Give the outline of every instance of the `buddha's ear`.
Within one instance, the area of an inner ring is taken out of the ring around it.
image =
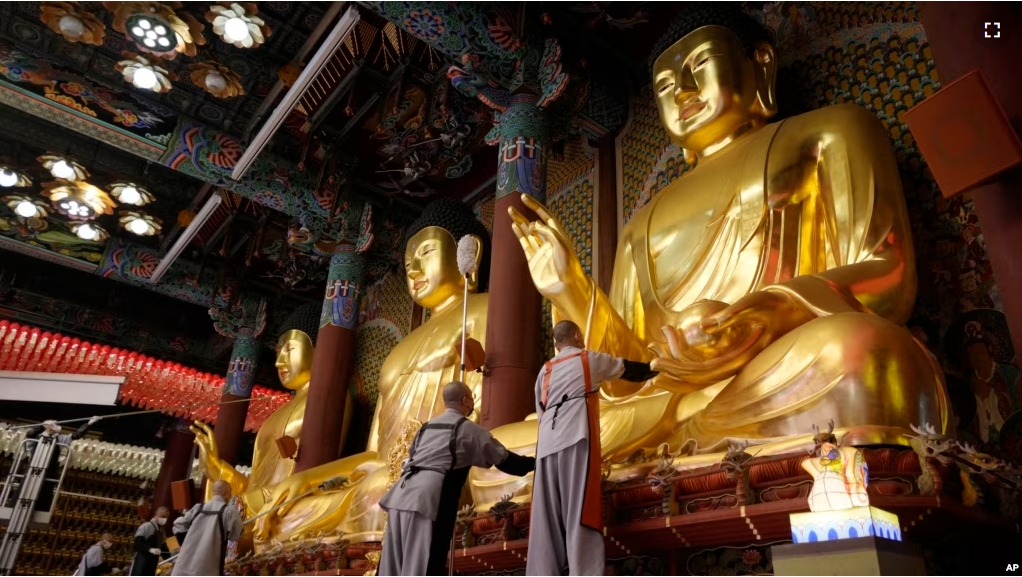
[[[753,64],[755,71],[757,90],[757,98],[756,105],[757,111],[765,118],[769,118],[777,114],[776,90],[777,68],[777,53],[773,46],[765,42],[759,42],[753,52]]]
[[[474,272],[469,275],[468,279],[468,283],[470,291],[474,291],[477,290],[479,282],[479,269],[481,262],[483,251],[483,246],[482,241],[477,235],[473,235],[466,235],[472,242],[473,255],[475,267],[473,267]]]

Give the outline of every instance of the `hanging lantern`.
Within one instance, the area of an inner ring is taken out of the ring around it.
[[[155,59],[151,60],[143,56],[127,52],[122,53],[127,59],[117,63],[115,69],[122,74],[125,81],[142,90],[148,90],[158,93],[168,92],[172,86],[171,80],[174,79],[174,75],[159,65],[159,61]]]
[[[23,187],[31,186],[32,180],[27,175],[12,168],[0,164],[0,187],[6,188]]]
[[[129,182],[113,183],[109,187],[111,194],[120,203],[126,205],[139,206],[143,206],[155,200],[153,194],[143,187],[134,183]]]
[[[105,35],[105,26],[97,17],[82,8],[78,2],[49,1],[40,3],[41,21],[45,24],[55,33],[61,36],[69,42],[102,46]]]
[[[252,3],[222,2],[211,6],[205,17],[213,26],[213,32],[219,36],[225,43],[233,45],[238,48],[250,48],[257,47],[265,42],[265,38],[271,35],[271,29],[258,15],[258,7]]]
[[[194,57],[197,45],[203,45],[207,42],[202,32],[205,27],[186,11],[176,12],[182,4],[178,2],[103,2],[104,7],[114,14],[112,25],[113,29],[121,33],[140,50],[168,60],[175,58],[178,53]]]
[[[83,181],[90,176],[85,167],[71,159],[63,155],[52,153],[48,153],[36,158],[45,169],[49,171],[54,178],[69,181]]]
[[[229,98],[244,95],[245,91],[241,83],[241,77],[230,69],[211,62],[189,64],[190,76],[193,83],[217,98]]]
[[[113,209],[116,205],[104,191],[86,182],[71,182],[62,180],[42,184],[45,189],[40,193],[49,199],[54,209],[61,214],[73,220],[84,221],[92,220],[100,215],[113,215]]]
[[[130,211],[121,211],[119,221],[122,227],[132,233],[141,236],[151,236],[159,233],[162,228],[162,220],[140,212]]]
[[[72,223],[70,226],[71,231],[82,240],[96,242],[102,242],[109,238],[109,233],[99,225],[92,223]]]
[[[2,198],[0,200],[20,218],[25,219],[30,219],[37,218],[41,219],[46,218],[50,211],[50,209],[45,203],[38,199],[25,195],[10,195]]]

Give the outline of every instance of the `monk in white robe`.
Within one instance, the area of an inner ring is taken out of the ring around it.
[[[559,353],[540,370],[536,385],[537,413],[540,419],[526,575],[562,575],[566,565],[570,575],[603,575],[605,565],[602,508],[598,390],[603,381],[620,379],[632,382],[643,382],[655,376],[647,363],[635,362],[584,349],[580,328],[572,321],[561,321],[554,328],[555,347]]]
[[[460,497],[472,466],[488,468],[495,465],[506,474],[524,476],[535,469],[535,459],[510,452],[487,431],[469,420],[475,404],[473,392],[465,383],[455,381],[445,386],[443,392],[446,411],[422,426],[409,449],[409,456],[403,464],[401,477],[381,500],[380,507],[389,514],[383,541],[381,559],[377,574],[383,576],[447,575],[445,567],[452,540]]]
[[[228,541],[238,541],[243,533],[243,524],[239,512],[228,504],[231,497],[231,489],[228,482],[221,480],[215,482],[213,488],[213,497],[204,504],[197,505],[174,522],[174,534],[185,533],[186,537],[182,545],[171,574],[175,576],[198,576],[223,575]]]

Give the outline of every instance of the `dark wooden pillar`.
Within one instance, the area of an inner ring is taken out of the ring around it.
[[[304,419],[302,438],[296,462],[296,473],[336,460],[340,456],[348,383],[355,359],[359,299],[364,276],[364,264],[362,255],[357,253],[354,245],[347,244],[339,246],[331,259],[325,296],[313,361],[312,374]]]
[[[173,506],[171,484],[178,481],[185,480],[189,477],[193,456],[194,436],[189,429],[189,423],[181,419],[177,419],[174,425],[167,434],[165,451],[158,478],[155,486],[153,504],[153,513],[159,506],[167,506],[172,512],[172,519],[177,513]]]
[[[545,202],[546,184],[546,129],[543,112],[536,105],[536,97],[528,94],[514,95],[512,105],[501,115],[497,187],[493,228],[486,343],[486,362],[490,373],[484,378],[481,423],[487,430],[521,420],[534,411],[534,383],[542,361],[538,344],[541,337],[542,299],[532,281],[524,254],[512,228],[508,208],[513,207],[523,214],[532,214],[521,201],[521,194],[527,194]]]
[[[609,135],[602,138],[597,144],[596,187],[594,193],[597,198],[596,228],[593,232],[593,243],[597,250],[597,260],[595,280],[600,288],[606,294],[610,293],[618,235],[618,210],[615,138]]]
[[[920,2],[921,19],[942,84],[946,84],[973,70],[979,70],[1018,131],[1022,117],[1022,76],[1018,72],[1018,58],[1022,51],[1022,13],[1014,3],[981,2]],[[1018,169],[998,181],[972,191],[975,211],[979,219],[1013,342],[1022,344],[1022,258],[1018,255],[1022,243],[1022,175]],[[1002,39],[985,39],[983,34],[984,22],[997,22],[1001,24]]]

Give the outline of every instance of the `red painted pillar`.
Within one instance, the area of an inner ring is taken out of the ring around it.
[[[920,2],[921,19],[942,84],[952,82],[972,70],[980,70],[990,88],[1009,118],[1018,119],[1022,114],[1022,76],[1018,72],[1018,57],[1022,52],[1022,14],[1014,3],[980,2]],[[1022,344],[1022,259],[1018,255],[1022,240],[1022,171],[1016,170],[1005,177],[972,192],[975,211],[979,219],[1013,342]],[[1000,22],[1001,38],[984,38],[984,22]]]
[[[250,398],[254,382],[256,363],[258,356],[258,344],[254,335],[249,331],[236,335],[230,363],[221,398],[221,403]],[[221,404],[218,409],[217,420],[214,431],[219,457],[231,465],[236,465],[248,409],[249,402],[232,402],[228,404]]]
[[[338,247],[331,260],[316,347],[313,360],[312,374],[303,425],[302,438],[296,462],[296,473],[335,460],[340,456],[348,382],[354,365],[356,346],[356,329],[360,297],[365,268],[362,255],[356,252],[354,245],[346,244]]]
[[[173,504],[171,484],[178,481],[185,480],[189,477],[192,461],[194,436],[189,429],[189,423],[181,419],[176,419],[174,425],[167,434],[164,455],[154,492],[153,511],[160,506],[167,506],[172,512],[172,517],[176,515]]]
[[[541,336],[542,298],[534,287],[521,246],[512,229],[508,208],[513,207],[524,214],[531,214],[519,198],[523,192],[545,202],[546,184],[546,129],[542,110],[537,107],[535,95],[520,94],[514,96],[511,106],[501,114],[497,187],[492,239],[489,299],[486,339],[486,363],[490,372],[484,379],[480,424],[487,429],[522,420],[535,411],[534,396],[535,380],[542,362],[539,343]]]

